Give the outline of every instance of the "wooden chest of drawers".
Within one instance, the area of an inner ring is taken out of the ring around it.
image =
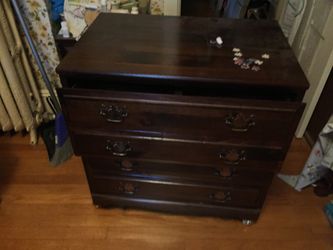
[[[130,207],[177,213],[218,216],[246,220],[257,220],[272,178],[284,159],[304,106],[301,101],[308,83],[277,23],[269,21],[256,22],[252,21],[181,17],[131,16],[125,15],[101,14],[58,68],[64,87],[58,91],[69,129],[75,153],[82,156],[94,204],[103,207]],[[258,58],[264,62],[259,71],[244,69],[234,64],[234,47],[240,48],[244,58]],[[209,42],[216,36],[223,36],[224,47],[218,48]],[[262,59],[261,54],[270,54],[270,59]]]

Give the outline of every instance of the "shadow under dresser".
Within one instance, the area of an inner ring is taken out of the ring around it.
[[[102,207],[129,207],[184,214],[205,215],[239,219],[246,223],[257,220],[271,181],[285,157],[304,107],[302,100],[308,83],[286,39],[275,21],[234,20],[209,18],[145,16],[113,14],[101,14],[57,68],[64,87],[58,91],[69,130],[75,154],[82,157],[94,205]],[[220,36],[223,40],[223,45],[219,46],[215,39]]]

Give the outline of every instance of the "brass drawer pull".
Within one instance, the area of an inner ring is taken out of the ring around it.
[[[228,191],[219,191],[215,193],[209,195],[209,198],[216,202],[224,203],[228,201],[231,201],[231,193]]]
[[[121,141],[113,142],[109,140],[108,140],[106,145],[106,149],[107,151],[111,151],[114,156],[124,157],[127,156],[130,151],[132,151],[132,149],[129,142],[125,142]]]
[[[136,186],[132,183],[124,182],[126,183],[121,183],[118,188],[121,193],[128,195],[135,195],[138,190],[138,187]]]
[[[123,160],[116,163],[119,164],[120,170],[124,171],[125,172],[133,172],[137,166],[135,165],[137,164],[135,164],[130,161],[125,159],[126,160]]]
[[[225,123],[230,126],[232,131],[237,132],[247,132],[251,127],[255,126],[256,122],[255,121],[255,117],[252,113],[247,119],[243,113],[232,113],[228,115],[227,115],[225,119]]]
[[[242,161],[246,160],[246,154],[244,150],[241,150],[232,149],[228,150],[224,150],[221,152],[219,157],[222,159],[223,159],[224,163],[228,165],[237,165]]]
[[[125,106],[123,107],[122,107],[115,105],[110,105],[108,106],[102,103],[99,114],[106,119],[107,122],[116,123],[120,123],[124,121],[124,117],[125,119],[128,115],[128,113]]]
[[[227,179],[227,178],[231,178],[233,177],[235,173],[235,169],[229,166],[223,166],[225,167],[216,168],[214,174],[215,175],[219,176],[219,177]]]

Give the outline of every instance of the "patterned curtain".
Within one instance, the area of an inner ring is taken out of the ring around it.
[[[152,15],[163,15],[164,13],[164,0],[151,0],[150,11]]]
[[[44,66],[50,80],[54,85],[56,87],[60,87],[61,85],[59,78],[55,71],[55,69],[59,63],[59,58],[58,56],[54,38],[52,32],[50,20],[48,11],[47,6],[44,0],[18,0],[18,3],[21,9],[22,15],[23,15],[30,30],[30,33],[33,39],[43,63]],[[45,84],[35,63],[33,66],[38,83],[41,89],[46,89]],[[35,60],[30,60],[33,62]]]
[[[30,135],[30,142],[33,144],[37,143],[37,128],[43,121],[47,121],[55,117],[47,101],[48,92],[45,88],[45,84],[40,80],[37,84],[37,70],[33,70],[32,66],[34,61],[29,54],[29,50],[24,45],[25,41],[15,20],[15,16],[9,0],[2,0],[0,3],[0,130],[5,132],[10,131],[27,131]],[[43,39],[35,35],[36,44],[43,44]]]
[[[0,131],[25,131],[29,132],[32,144],[37,143],[37,128],[43,122],[54,119],[55,115],[48,101],[49,93],[41,76],[35,61],[31,54],[20,28],[15,21],[15,15],[11,7],[10,0],[1,0],[0,3]],[[29,27],[30,32],[49,77],[55,87],[60,87],[59,76],[55,73],[55,69],[59,62],[55,42],[53,37],[46,3],[42,0],[16,0]]]

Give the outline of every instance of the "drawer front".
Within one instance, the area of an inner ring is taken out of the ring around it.
[[[111,157],[107,158],[103,157],[85,157],[84,155],[83,159],[85,166],[89,174],[94,175],[102,175],[109,176],[113,175],[126,177],[139,178],[146,178],[163,181],[194,181],[202,183],[217,183],[230,186],[234,185],[241,186],[268,186],[271,182],[274,173],[269,169],[276,169],[278,164],[271,162],[257,162],[258,166],[257,168],[244,167],[225,165],[217,166],[210,166],[187,164],[177,164],[153,161],[145,161],[138,159],[125,158],[121,159]]]
[[[298,118],[301,105],[297,103],[289,103],[266,101],[240,100],[225,100],[221,98],[210,98],[147,94],[139,94],[119,92],[90,92],[75,90],[64,90],[63,102],[65,106],[67,119],[70,127],[78,127],[101,132],[125,132],[134,131],[148,135],[155,134],[165,137],[187,139],[215,141],[225,141],[231,143],[246,143],[260,145],[268,145],[285,146]]]
[[[129,197],[138,199],[142,198],[146,199],[184,202],[202,204],[209,204],[225,206],[258,207],[260,206],[264,193],[260,189],[252,188],[231,188],[219,186],[202,186],[171,182],[165,182],[150,180],[151,181],[146,180],[123,178],[115,177],[95,176],[90,179],[90,187],[93,194],[113,195]]]
[[[113,156],[121,158],[128,157],[132,157],[149,160],[154,160],[195,164],[209,164],[243,166],[253,165],[260,161],[278,161],[283,159],[283,152],[278,148],[244,147],[221,143],[215,144],[205,142],[168,140],[161,138],[153,138],[133,136],[113,135],[96,135],[80,134],[74,131],[72,137],[76,155],[86,155]]]

